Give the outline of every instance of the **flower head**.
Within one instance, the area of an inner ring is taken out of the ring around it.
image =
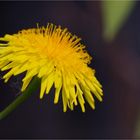
[[[98,81],[95,76],[95,70],[87,66],[91,62],[91,58],[85,50],[85,46],[80,43],[81,39],[76,36],[71,34],[67,29],[62,29],[59,25],[58,27],[52,24],[48,24],[47,27],[39,27],[20,31],[16,34],[11,35],[7,34],[2,38],[0,38],[1,41],[7,41],[7,44],[1,43],[0,46],[0,67],[1,71],[9,70],[3,77],[6,83],[13,74],[15,76],[22,73],[26,71],[26,74],[22,81],[23,83],[21,91],[25,90],[32,79],[35,75],[41,79],[40,98],[43,98],[44,94],[48,94],[53,85],[55,90],[54,104],[58,103],[59,97],[62,94],[63,106],[63,111],[65,112],[68,106],[72,111],[75,106],[79,103],[83,112],[85,112],[85,108],[84,105],[86,100],[93,109],[95,108],[94,101],[94,96],[96,96],[101,102],[103,93],[102,92],[101,85]]]

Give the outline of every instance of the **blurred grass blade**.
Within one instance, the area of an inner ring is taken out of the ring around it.
[[[40,84],[40,79],[39,79],[35,77],[31,82],[27,88],[22,94],[21,92],[21,95],[14,100],[11,104],[2,111],[0,113],[0,120],[4,119],[6,117],[12,112],[21,104],[27,99],[36,91]]]
[[[140,138],[140,111],[139,109],[139,113],[137,117],[137,120],[135,125],[133,138]]]
[[[112,41],[116,36],[118,32],[121,28],[129,16],[135,5],[136,1],[126,1],[128,0],[124,1],[117,1],[113,0],[111,1],[105,0],[101,2],[102,6],[101,4],[102,12],[103,28],[103,39],[105,39],[105,41]]]

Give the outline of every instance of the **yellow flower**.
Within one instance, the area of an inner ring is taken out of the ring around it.
[[[94,100],[93,95],[95,95],[101,102],[103,93],[101,88],[102,88],[101,84],[98,81],[95,76],[95,70],[87,66],[90,64],[91,58],[85,50],[85,46],[80,43],[81,39],[76,36],[71,34],[67,29],[62,29],[59,25],[58,27],[52,24],[48,24],[47,27],[39,27],[20,31],[16,34],[10,35],[8,34],[1,38],[0,37],[1,42],[3,41],[7,41],[7,43],[0,43],[0,67],[1,71],[10,70],[3,76],[3,80],[4,78],[6,83],[13,74],[15,76],[26,71],[26,74],[22,81],[23,83],[21,91],[25,90],[32,79],[35,75],[41,79],[40,98],[42,98],[46,92],[47,95],[54,84],[55,91],[54,104],[58,103],[59,98],[60,94],[62,95],[63,105],[63,111],[66,112],[68,106],[72,111],[75,106],[79,103],[83,112],[85,112],[85,108],[84,105],[86,100],[93,109],[95,108]]]

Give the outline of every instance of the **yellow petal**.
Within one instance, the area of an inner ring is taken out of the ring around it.
[[[47,78],[45,77],[43,77],[41,81],[41,88],[40,95],[40,99],[42,99],[46,89],[47,82]]]
[[[27,73],[23,80],[24,81],[29,78],[35,76],[37,73],[37,69],[33,69],[28,71],[27,72]]]
[[[63,112],[66,112],[67,110],[67,101],[66,94],[63,88],[62,90],[62,94],[63,106]]]
[[[50,90],[53,85],[54,81],[54,72],[52,72],[49,76],[48,74],[47,81],[46,90],[46,94],[48,94]]]
[[[93,96],[92,95],[89,90],[85,90],[85,91],[84,95],[89,104],[92,108],[93,109],[95,109],[94,100]]]
[[[0,63],[0,68],[2,68],[8,64],[10,62],[8,61],[3,61],[1,62]]]
[[[54,77],[54,82],[55,88],[57,88],[61,86],[62,86],[62,75],[60,71],[58,70],[56,70]]]
[[[7,82],[9,78],[13,75],[13,73],[19,69],[19,66],[15,66],[17,67],[12,68],[8,73],[3,76],[3,80],[4,78],[6,83]]]
[[[17,75],[27,70],[29,66],[28,62],[22,64],[21,65],[20,63],[18,71],[14,72],[14,75]]]
[[[78,96],[78,101],[80,104],[82,111],[82,112],[86,112],[85,111],[84,103],[85,103],[83,98],[81,94],[76,94],[78,95],[77,98]]]
[[[69,87],[69,91],[70,97],[71,102],[74,102],[75,105],[77,105],[77,100],[76,99],[77,95],[76,95],[74,86],[70,86],[72,87]]]
[[[18,65],[16,64],[18,63],[12,62],[2,68],[1,71],[7,70]]]
[[[32,77],[28,77],[30,78],[23,80],[23,84],[21,89],[22,93],[27,87],[32,79]]]
[[[46,65],[42,66],[38,74],[39,79],[40,78],[44,76],[45,75],[47,75],[51,73],[54,68],[53,64],[51,63],[47,64],[46,62]]]
[[[62,86],[58,87],[55,89],[55,95],[54,102],[55,104],[58,103],[60,93]]]
[[[89,88],[92,92],[98,99],[100,101],[102,101],[102,98],[95,88],[92,84],[87,78],[85,81]]]

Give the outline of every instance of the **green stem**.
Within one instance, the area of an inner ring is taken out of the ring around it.
[[[4,110],[0,112],[0,120],[1,120],[7,116],[13,111],[21,104],[32,95],[33,92],[36,91],[39,86],[40,82],[41,81],[37,78],[34,78],[31,82],[26,90],[9,105]]]

